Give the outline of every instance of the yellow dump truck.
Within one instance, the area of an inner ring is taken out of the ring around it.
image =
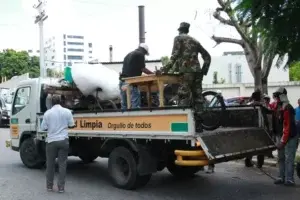
[[[43,114],[47,109],[45,105],[47,93],[55,93],[73,97],[73,111],[76,127],[69,131],[70,150],[69,155],[79,157],[83,162],[88,163],[99,157],[108,158],[108,170],[113,184],[117,187],[125,189],[134,189],[146,185],[150,179],[152,174],[167,168],[172,175],[180,177],[191,177],[205,166],[211,163],[218,163],[243,158],[248,155],[253,155],[273,150],[275,146],[265,129],[263,113],[261,107],[229,107],[224,111],[221,127],[211,131],[196,132],[196,127],[199,123],[192,108],[175,106],[169,107],[146,108],[124,111],[117,109],[115,105],[110,106],[110,109],[103,109],[103,105],[114,104],[113,102],[94,102],[97,108],[84,103],[91,100],[87,97],[80,96],[80,92],[73,88],[63,87],[55,87],[45,90],[45,86],[49,83],[43,80],[31,79],[19,83],[16,90],[12,106],[10,133],[11,138],[5,142],[12,150],[19,151],[22,162],[29,168],[39,168],[45,164],[45,140],[48,134],[40,129]]]

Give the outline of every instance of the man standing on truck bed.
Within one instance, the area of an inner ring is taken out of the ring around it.
[[[192,105],[197,112],[201,112],[204,101],[202,95],[202,84],[203,76],[207,75],[211,61],[211,56],[196,39],[188,35],[189,31],[190,24],[183,21],[178,29],[179,35],[175,37],[173,46],[172,53],[169,63],[161,69],[165,73],[178,73],[183,74],[183,79],[181,84],[178,90],[179,105],[183,106]],[[204,61],[202,68],[198,59],[198,53],[201,54]]]
[[[46,177],[47,181],[46,182],[48,191],[53,191],[53,185],[55,170],[55,163],[56,157],[58,158],[59,172],[58,181],[57,185],[58,185],[58,192],[64,192],[65,181],[67,162],[69,147],[68,132],[68,128],[72,128],[75,126],[74,121],[72,114],[70,110],[62,107],[61,105],[61,97],[58,95],[52,95],[52,103],[53,107],[45,112],[42,122],[41,126],[43,130],[47,131],[46,158],[46,163],[47,167],[46,172]]]
[[[126,87],[125,83],[122,79],[122,78],[126,78],[138,76],[141,76],[143,71],[146,74],[154,74],[150,70],[146,68],[145,63],[145,55],[149,55],[149,50],[148,46],[144,43],[141,43],[137,49],[133,51],[126,55],[125,59],[124,57],[122,72],[120,75],[120,81],[119,85],[121,96],[121,109],[123,110],[127,109],[127,104]],[[141,103],[140,94],[140,92],[137,86],[132,86],[131,91],[131,108],[139,108]]]

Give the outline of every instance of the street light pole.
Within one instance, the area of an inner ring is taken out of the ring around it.
[[[39,27],[39,31],[40,47],[40,77],[43,78],[45,77],[46,73],[45,65],[44,52],[44,38],[43,27],[43,23],[48,17],[45,12],[44,8],[45,4],[45,1],[43,0],[38,0],[38,5],[34,5],[34,8],[38,10],[39,15],[36,16],[35,23],[36,25],[38,22]]]

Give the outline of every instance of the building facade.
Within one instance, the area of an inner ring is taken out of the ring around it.
[[[93,58],[93,44],[88,41],[86,37],[82,35],[66,34],[62,34],[54,36],[47,39],[44,46],[45,50],[45,68],[55,68],[59,67],[62,68],[71,65],[71,63],[78,63],[87,62]]]
[[[254,83],[254,80],[243,52],[226,52],[221,56],[212,57],[210,68],[208,74],[204,77],[203,82],[205,84],[212,84],[214,80],[214,72],[217,72],[217,78],[220,83],[222,78],[225,84]],[[268,78],[268,82],[284,82],[289,81],[289,71],[282,68],[277,68],[274,63],[274,62]],[[163,66],[160,60],[149,60],[145,62],[148,69],[154,71],[156,66],[159,70],[159,68]],[[104,62],[103,64],[108,67],[120,73],[122,69],[122,62]],[[200,63],[203,64],[203,62],[200,58]]]

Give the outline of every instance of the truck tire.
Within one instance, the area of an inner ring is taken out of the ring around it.
[[[184,179],[189,178],[193,178],[196,173],[204,169],[203,167],[191,166],[192,167],[179,166],[175,164],[174,160],[169,162],[168,161],[167,167],[168,171],[174,176],[177,178]]]
[[[20,157],[24,165],[29,168],[36,169],[42,168],[45,164],[45,160],[43,160],[38,152],[35,143],[34,145],[33,137],[32,139],[31,137],[26,139],[21,143],[20,150]]]
[[[114,185],[119,188],[129,190],[137,189],[139,187],[145,186],[149,181],[151,177],[151,174],[141,176],[138,174],[137,167],[137,163],[134,154],[128,149],[124,147],[116,147],[110,154],[108,164],[108,168],[111,179]]]
[[[86,164],[91,163],[96,159],[98,158],[98,155],[88,154],[90,155],[79,155],[79,158]]]

